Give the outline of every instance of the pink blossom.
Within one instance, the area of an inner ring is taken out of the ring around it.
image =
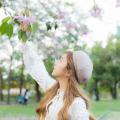
[[[116,7],[120,7],[120,0],[116,0]]]
[[[23,21],[24,20],[24,16],[14,16],[14,19],[18,19],[16,20]]]
[[[101,18],[102,16],[102,10],[96,3],[90,11],[91,16]]]
[[[80,27],[80,31],[81,35],[87,35],[89,31],[86,25],[81,25]]]
[[[14,16],[14,19],[17,19],[20,23],[20,28],[21,30],[30,32],[32,30],[29,29],[29,25],[34,22],[35,22],[35,17],[31,16],[29,17],[17,15],[18,16]]]
[[[66,13],[60,10],[58,10],[57,19],[63,19],[65,17]]]
[[[20,15],[14,17],[14,19],[16,19],[21,22],[23,22],[23,23],[28,25],[34,22],[35,21],[35,17],[33,16],[28,17],[24,16],[18,16]]]
[[[77,27],[75,23],[68,23],[66,24],[65,25],[66,29],[68,30],[73,29]]]

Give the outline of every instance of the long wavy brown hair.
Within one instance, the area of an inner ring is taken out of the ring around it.
[[[58,114],[58,120],[70,120],[70,117],[68,113],[69,106],[70,106],[75,98],[79,96],[83,98],[86,104],[86,108],[89,109],[90,98],[89,100],[88,97],[84,94],[80,88],[80,87],[77,81],[77,78],[73,62],[73,53],[71,51],[67,51],[67,67],[66,67],[69,73],[69,77],[67,86],[65,92],[63,99],[64,101],[63,107],[61,109]],[[57,90],[58,90],[60,86],[59,87],[59,82],[57,81],[54,85],[45,92],[45,95],[40,102],[37,108],[36,107],[36,112],[38,116],[38,120],[40,120],[41,117],[43,119],[41,120],[45,120],[46,112],[46,106],[49,101],[57,94]],[[91,113],[90,116],[90,120],[95,120],[95,119]]]

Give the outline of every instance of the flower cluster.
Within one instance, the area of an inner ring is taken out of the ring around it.
[[[120,0],[116,0],[116,7],[120,7]]]
[[[36,18],[35,20],[35,17],[31,16],[29,17],[17,15],[18,16],[14,16],[14,19],[18,21],[20,23],[20,27],[22,31],[30,32],[30,28],[29,28],[31,23],[35,22]]]
[[[102,16],[102,9],[96,4],[95,4],[90,11],[91,16],[99,18],[103,17]]]

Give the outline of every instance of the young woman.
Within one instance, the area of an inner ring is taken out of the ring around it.
[[[38,116],[38,120],[94,120],[94,119],[90,113],[88,108],[89,108],[88,104],[89,104],[88,98],[86,97],[80,88],[80,84],[85,83],[89,80],[92,74],[93,66],[92,62],[88,54],[81,50],[73,52],[68,51],[55,63],[52,75],[54,78],[49,75],[45,67],[42,59],[37,53],[37,49],[34,47],[32,42],[27,42],[25,43],[21,43],[21,52],[23,53],[23,57],[26,71],[34,78],[43,90],[45,92],[45,96],[43,98],[40,102],[36,110]]]

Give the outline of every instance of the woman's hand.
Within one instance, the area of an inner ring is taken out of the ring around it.
[[[37,48],[35,44],[34,45],[32,41],[27,41],[26,43],[20,42],[19,49],[22,54],[23,54],[23,58],[26,72],[31,75],[34,80],[36,80],[36,82],[40,85],[43,90],[44,91],[45,91],[49,88],[55,83],[56,83],[56,80],[55,80],[51,77],[47,71],[47,70],[42,59],[40,55],[37,54]]]

